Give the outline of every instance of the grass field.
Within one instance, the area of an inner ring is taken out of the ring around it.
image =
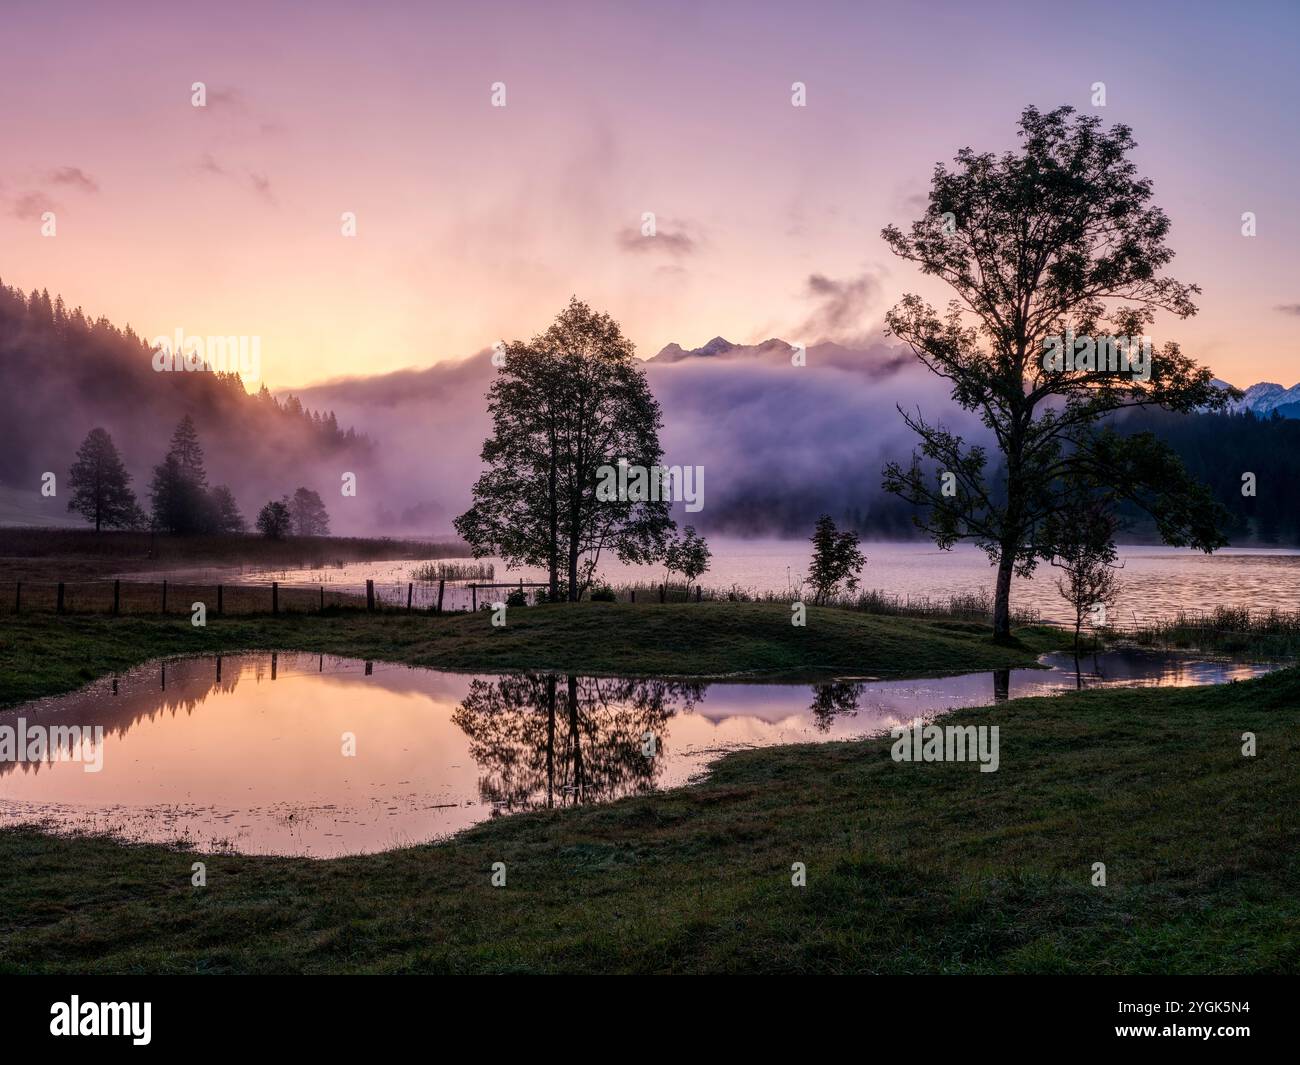
[[[707,603],[695,604],[563,604],[512,610],[505,628],[493,628],[487,612],[433,615],[336,610],[314,615],[209,617],[204,628],[193,627],[188,615],[163,617],[27,614],[0,620],[0,706],[73,689],[99,676],[157,657],[241,650],[302,650],[460,670],[551,670],[589,674],[765,678],[814,678],[844,675],[917,676],[1033,665],[1037,654],[1064,645],[1064,635],[1050,628],[1019,629],[1017,646],[994,646],[987,627],[974,623],[876,616],[829,608],[810,608],[806,628],[792,626],[790,610],[780,604]]]
[[[208,855],[206,888],[191,887],[191,853],[11,830],[0,833],[0,972],[830,972],[1207,973],[1300,971],[1300,671],[1293,668],[1253,682],[1189,689],[1112,689],[959,712],[947,721],[1000,725],[1001,769],[984,775],[971,763],[895,764],[887,740],[772,748],[728,755],[704,784],[600,807],[510,817],[482,825],[446,843],[332,862]],[[1242,732],[1257,733],[1258,756],[1241,756]],[[507,864],[506,886],[489,886],[494,862]],[[807,887],[791,886],[793,862],[807,865]],[[1091,886],[1094,862],[1106,863],[1107,886]]]

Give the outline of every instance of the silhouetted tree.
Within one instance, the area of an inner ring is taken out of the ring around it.
[[[954,169],[935,167],[926,214],[906,234],[891,225],[881,233],[893,252],[949,284],[957,294],[942,317],[918,296],[908,295],[887,314],[887,324],[931,371],[952,382],[952,398],[965,409],[977,411],[1002,451],[1002,467],[988,477],[986,449],[898,408],[922,442],[908,470],[893,462],[885,466],[884,487],[927,509],[917,522],[944,549],[961,539],[974,539],[997,566],[994,614],[995,638],[1009,637],[1011,574],[1027,575],[1054,552],[1045,521],[1058,507],[1063,487],[1089,476],[1149,513],[1165,542],[1210,551],[1226,542],[1219,528],[1224,512],[1187,473],[1172,449],[1147,434],[1123,438],[1097,428],[1098,419],[1117,409],[1154,405],[1182,411],[1222,408],[1230,396],[1212,385],[1211,374],[1170,343],[1151,353],[1150,379],[1088,368],[1048,368],[1043,357],[1052,338],[1068,341],[1073,365],[1074,338],[1141,336],[1159,308],[1185,318],[1196,312],[1190,297],[1200,290],[1158,273],[1174,256],[1165,242],[1170,220],[1151,200],[1152,183],[1135,175],[1131,129],[1120,124],[1105,131],[1096,116],[1077,116],[1066,106],[1044,114],[1031,106],[1020,117],[1021,150],[997,156],[961,149]]]
[[[1070,605],[1074,613],[1074,654],[1079,655],[1081,629],[1085,619],[1099,608],[1104,609],[1114,604],[1120,590],[1115,539],[1118,521],[1111,508],[1108,499],[1084,487],[1069,493],[1063,506],[1048,517],[1049,538],[1055,547],[1050,563],[1064,572],[1056,583],[1057,591]]]
[[[68,478],[72,493],[67,509],[80,513],[99,532],[102,528],[129,528],[137,524],[142,518],[135,496],[129,486],[131,478],[109,433],[102,428],[93,428],[78,450]]]
[[[225,534],[238,534],[246,531],[246,522],[229,487],[225,485],[218,485],[211,491],[210,498],[215,532]]]
[[[814,604],[825,604],[837,594],[842,583],[849,592],[855,590],[858,583],[857,574],[867,561],[859,548],[859,536],[853,531],[838,532],[832,517],[823,514],[818,520],[812,537],[813,551],[808,577],[814,592]]]
[[[213,531],[214,525],[213,505],[208,493],[202,452],[192,417],[186,415],[178,425],[171,439],[164,461],[155,468],[150,492],[154,527],[176,535],[188,535]]]
[[[287,496],[280,501],[270,501],[261,508],[256,520],[257,529],[268,539],[275,540],[281,540],[288,534],[292,527],[292,523]]]
[[[488,409],[494,424],[480,456],[487,467],[474,486],[472,507],[454,521],[457,530],[478,557],[495,554],[514,564],[547,566],[551,601],[558,597],[562,569],[567,570],[568,598],[577,601],[589,584],[602,551],[609,547],[623,562],[651,562],[663,556],[666,534],[674,527],[658,485],[651,499],[629,491],[626,498],[602,499],[596,494],[600,470],[623,461],[648,472],[660,462],[660,409],[633,354],[633,348],[614,320],[574,298],[546,332],[529,342],[506,345],[501,368],[488,393]]]
[[[708,570],[711,557],[711,552],[704,538],[697,535],[694,527],[689,525],[684,528],[684,535],[673,539],[669,542],[665,552],[665,567],[669,575],[675,572],[682,574],[685,579],[687,596],[689,597],[691,585],[699,577]]]
[[[289,509],[295,533],[300,536],[323,536],[329,533],[329,518],[322,500],[318,493],[304,487],[299,487],[289,503]]]

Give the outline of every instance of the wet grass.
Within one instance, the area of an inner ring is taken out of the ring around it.
[[[978,624],[873,616],[834,609],[809,609],[806,627],[792,627],[788,608],[774,604],[720,603],[647,605],[580,603],[513,609],[505,627],[492,627],[489,612],[436,615],[333,610],[322,613],[207,618],[206,627],[193,627],[189,617],[26,614],[0,619],[0,706],[74,689],[99,676],[158,657],[243,650],[301,650],[459,670],[487,671],[550,670],[600,675],[771,678],[820,678],[843,675],[922,676],[1032,665],[1037,654],[1063,645],[1061,633],[1044,627],[1020,630],[1016,646],[993,646],[987,627]]]
[[[1000,725],[1001,769],[984,775],[974,764],[899,764],[889,758],[889,739],[763,749],[729,755],[704,784],[603,806],[506,818],[479,826],[446,843],[332,862],[208,855],[206,888],[191,887],[192,855],[160,847],[49,837],[27,830],[0,831],[0,972],[691,972],[1216,973],[1300,971],[1300,670],[1293,668],[1256,680],[1217,687],[1101,690],[958,712],[947,722]],[[791,886],[793,862],[807,865],[807,887]],[[507,864],[506,886],[489,885],[494,862]],[[1242,757],[1241,735],[1257,736],[1258,756]],[[1106,887],[1091,886],[1095,862],[1106,863]]]

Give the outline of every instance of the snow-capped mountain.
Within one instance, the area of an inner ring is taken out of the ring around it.
[[[1258,415],[1267,416],[1275,410],[1284,417],[1293,418],[1300,418],[1300,382],[1287,389],[1278,383],[1260,382],[1245,388],[1243,397],[1233,403],[1230,409],[1236,412],[1248,410]],[[1216,384],[1226,386],[1226,382],[1216,381]]]

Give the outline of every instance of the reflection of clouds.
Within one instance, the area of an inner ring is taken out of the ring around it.
[[[686,782],[728,749],[859,738],[955,708],[992,705],[1001,686],[1012,698],[1061,692],[1074,688],[1073,657],[1049,655],[1052,669],[985,672],[938,679],[889,681],[849,678],[818,684],[683,684],[666,681],[535,674],[476,677],[393,664],[322,656],[266,653],[222,658],[192,658],[152,664],[122,676],[74,694],[0,713],[0,721],[105,727],[104,772],[25,764],[22,774],[0,765],[0,820],[48,815],[55,824],[165,843],[186,834],[201,848],[228,844],[247,853],[343,854],[376,851],[462,829],[499,812],[604,801]],[[1110,652],[1082,661],[1085,685],[1198,684],[1256,675],[1267,667],[1209,662],[1158,652]],[[347,729],[361,738],[357,760],[339,757],[339,736]],[[647,732],[656,738],[653,760],[642,751]]]

